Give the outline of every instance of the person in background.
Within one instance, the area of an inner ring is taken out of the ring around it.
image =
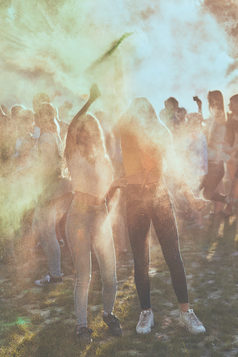
[[[207,173],[204,177],[200,187],[201,190],[205,199],[214,202],[214,213],[212,225],[213,233],[216,235],[224,215],[223,212],[225,206],[229,204],[229,197],[222,193],[223,189],[222,181],[225,173],[224,163],[229,159],[229,150],[226,138],[226,118],[224,108],[223,94],[217,90],[208,92],[208,99],[211,121],[208,137],[208,169]]]
[[[161,110],[159,115],[162,122],[173,132],[174,130],[180,122],[180,120],[177,114],[178,112],[179,106],[179,102],[173,97],[169,97],[166,101],[165,99],[164,106],[165,108]]]
[[[15,126],[13,131],[13,128],[12,121],[10,117],[7,113],[3,111],[2,106],[0,108],[0,156],[1,172],[1,176],[5,177],[6,176],[12,171],[12,158],[14,154],[15,144],[16,135],[15,132]]]
[[[12,107],[11,111],[14,112],[14,119],[16,127],[16,135],[15,152],[13,156],[16,162],[16,166],[17,166],[19,170],[21,165],[24,169],[26,164],[30,164],[30,153],[33,149],[36,143],[36,141],[33,137],[34,115],[32,111],[22,106],[17,105],[17,106]]]
[[[185,108],[181,107],[179,107],[176,113],[176,116],[178,124],[177,124],[179,128],[182,128],[179,130],[183,130],[183,129],[186,124],[186,120],[187,110]]]
[[[35,281],[36,286],[44,286],[53,283],[62,282],[61,261],[61,255],[60,246],[57,238],[56,229],[57,224],[67,211],[72,199],[71,186],[70,181],[61,176],[62,170],[62,152],[61,141],[56,124],[55,111],[54,107],[49,103],[41,103],[35,116],[35,124],[40,130],[40,135],[38,139],[38,148],[35,166],[35,174],[38,180],[39,190],[41,192],[34,215],[33,222],[33,231],[38,238],[47,258],[49,273],[41,279]]]
[[[229,106],[230,111],[227,115],[228,118],[227,123],[227,129],[226,138],[228,142],[230,149],[230,158],[227,164],[227,168],[231,184],[230,187],[230,191],[229,195],[230,199],[229,210],[231,214],[234,209],[237,216],[237,212],[238,190],[238,134],[238,94],[234,94],[230,99]]]
[[[226,203],[226,197],[222,194],[217,191],[217,188],[222,179],[224,175],[224,161],[230,157],[226,153],[226,141],[225,143],[226,135],[226,119],[224,110],[224,106],[223,97],[221,92],[216,90],[217,91],[210,91],[208,94],[208,102],[212,120],[208,140],[208,171],[201,185],[201,189],[203,189],[203,194],[205,199],[218,202]]]
[[[36,124],[38,121],[39,110],[40,110],[42,103],[50,103],[50,98],[47,93],[41,92],[43,93],[37,93],[33,98],[33,102],[32,102],[34,114],[34,120]],[[37,139],[39,138],[40,134],[40,128],[35,124],[33,131],[33,137]]]
[[[202,127],[203,119],[201,113],[188,113],[187,116],[186,140],[185,151],[186,162],[185,181],[187,187],[192,194],[193,195],[189,194],[189,199],[191,203],[190,209],[194,216],[199,228],[201,229],[204,228],[203,223],[203,219],[201,209],[204,205],[204,200],[201,199],[200,194],[200,187],[204,177],[207,173],[208,169],[208,153],[206,136],[203,132]]]
[[[59,111],[59,122],[61,135],[62,141],[64,141],[66,137],[68,129],[68,123],[71,119],[72,117],[71,113],[73,106],[72,102],[66,101],[59,107],[58,113]]]

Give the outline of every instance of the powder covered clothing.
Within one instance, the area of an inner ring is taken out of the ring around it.
[[[99,198],[103,198],[106,194],[113,180],[113,170],[110,162],[106,155],[102,154],[97,156],[95,162],[91,163],[76,150],[72,156],[68,164],[69,171],[71,176],[72,184],[73,191],[77,191],[89,194]]]
[[[227,130],[226,134],[226,138],[228,143],[233,149],[232,154],[232,156],[235,160],[235,155],[234,151],[238,151],[237,146],[238,148],[238,138],[237,140],[238,135],[236,135],[238,132],[238,116],[236,116],[232,114],[231,113],[228,117],[228,120],[226,126]]]
[[[112,313],[115,299],[117,286],[116,269],[116,262],[113,239],[111,226],[106,207],[104,202],[97,206],[88,205],[81,193],[75,193],[74,198],[68,213],[66,226],[68,246],[69,246],[73,260],[75,272],[74,302],[75,306],[75,311],[77,322],[80,326],[87,326],[87,316],[88,294],[91,278],[92,267],[91,266],[91,252],[93,248],[99,265],[102,283],[103,303],[104,311],[108,313]]]
[[[188,303],[188,296],[186,280],[183,263],[180,253],[177,227],[171,202],[166,187],[162,181],[157,186],[156,184],[145,187],[141,185],[128,185],[126,189],[126,215],[128,227],[129,238],[133,254],[135,270],[134,270],[136,286],[140,303],[142,310],[147,309],[151,307],[150,298],[149,268],[149,237],[148,232],[152,221],[165,259],[170,271],[173,286],[178,302],[183,303]]]
[[[143,125],[141,128],[136,127],[135,123],[123,124],[119,127],[119,134],[120,136],[124,170],[128,183],[143,184],[155,183],[161,178],[163,167],[163,157],[170,143],[171,146],[171,137],[167,128],[159,121],[155,121],[153,124],[153,129],[151,137],[144,135]]]
[[[41,133],[41,134],[38,140],[38,150],[36,160],[36,173],[38,176],[38,182],[42,187],[42,199],[44,200],[53,199],[57,197],[62,196],[64,192],[69,192],[68,182],[65,186],[61,181],[69,182],[66,180],[62,179],[61,175],[62,161],[62,143],[59,137],[56,133],[50,132],[45,133]]]
[[[198,176],[202,176],[206,174],[208,169],[208,157],[207,142],[206,138],[204,134],[199,132],[191,136],[190,144],[188,146],[188,157],[191,164],[195,172],[194,174]]]
[[[227,131],[225,120],[224,122],[220,122],[214,119],[213,117],[209,132],[208,143],[208,160],[213,162],[226,161],[230,158],[229,157],[226,153],[227,144],[226,137],[226,129]]]
[[[125,114],[118,131],[120,136],[124,170],[128,185],[125,190],[126,208],[126,214],[129,238],[133,254],[134,262],[134,266],[135,282],[140,303],[142,310],[150,308],[149,257],[149,248],[148,231],[152,221],[162,249],[164,257],[169,267],[173,285],[177,298],[180,303],[187,303],[188,299],[186,279],[182,260],[180,255],[178,235],[176,222],[168,191],[163,179],[163,159],[166,158],[167,152],[171,147],[172,143],[171,137],[166,127],[158,120],[151,104],[144,98],[136,98]]]

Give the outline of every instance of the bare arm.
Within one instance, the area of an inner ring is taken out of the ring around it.
[[[194,96],[193,99],[197,104],[198,108],[198,113],[202,114],[202,101],[196,96]]]
[[[85,114],[90,106],[101,94],[96,84],[94,84],[90,89],[90,95],[88,100],[85,104],[78,112],[74,117],[69,125],[66,140],[65,155],[67,162],[69,158],[71,153],[71,150],[74,145],[74,135],[76,126],[79,119],[83,114]]]

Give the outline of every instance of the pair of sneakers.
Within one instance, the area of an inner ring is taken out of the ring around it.
[[[206,331],[206,330],[202,323],[195,314],[192,308],[187,311],[185,312],[180,311],[180,315],[179,319],[180,325],[186,327],[189,332],[193,334],[198,334],[207,332]],[[136,328],[136,332],[139,334],[147,334],[151,332],[151,329],[154,325],[154,317],[152,309],[146,309],[148,310],[143,310],[140,314],[139,320],[137,325]]]
[[[112,314],[103,314],[103,320],[107,325],[111,334],[118,337],[122,336],[122,331],[119,319],[114,315]],[[76,335],[79,339],[81,343],[88,344],[92,343],[92,337],[91,337],[93,330],[87,327],[82,327],[78,325],[76,327]]]

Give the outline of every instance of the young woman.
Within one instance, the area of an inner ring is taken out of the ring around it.
[[[128,232],[134,259],[135,282],[142,311],[136,328],[137,333],[144,334],[150,333],[154,323],[154,318],[150,300],[150,285],[148,272],[149,268],[149,250],[148,231],[152,221],[163,252],[164,257],[169,268],[175,293],[177,297],[180,309],[180,321],[192,333],[196,334],[205,332],[205,328],[189,306],[186,279],[182,260],[180,255],[178,233],[174,214],[169,195],[163,179],[163,160],[166,154],[166,147],[171,144],[168,129],[157,119],[154,109],[146,98],[136,98],[122,118],[119,123],[117,131],[120,136],[125,176],[120,186],[125,187]]]
[[[226,145],[225,141],[226,135],[226,121],[224,109],[224,105],[222,93],[217,90],[215,91],[210,91],[208,94],[208,99],[209,107],[211,115],[211,124],[208,137],[208,171],[202,183],[201,188],[203,188],[203,194],[206,199],[213,201],[219,202],[226,203],[226,197],[218,191],[218,186],[222,179],[224,175],[224,161],[230,157],[226,155]]]
[[[230,198],[230,213],[234,208],[236,216],[237,214],[238,188],[238,134],[237,136],[238,130],[238,94],[235,94],[230,98],[229,107],[230,110],[228,114],[226,138],[228,143],[230,147],[230,153],[231,155],[229,160],[227,163],[227,168],[231,184],[229,196]],[[238,229],[238,224],[237,227]]]
[[[112,313],[115,299],[117,282],[116,277],[116,268],[114,247],[111,227],[106,205],[105,200],[106,193],[111,185],[113,178],[112,167],[108,156],[106,152],[102,129],[97,119],[93,116],[89,114],[85,114],[76,119],[74,118],[69,127],[67,136],[65,154],[67,164],[71,178],[74,197],[67,216],[66,229],[67,237],[73,260],[76,275],[74,295],[75,311],[77,320],[76,333],[80,340],[90,344],[92,331],[87,325],[87,315],[88,293],[91,276],[91,250],[93,246],[99,264],[103,288],[103,304],[104,308],[103,319],[108,326],[112,334],[119,336],[122,334],[119,321]]]
[[[208,92],[208,99],[210,114],[210,119],[211,123],[208,132],[208,171],[203,180],[200,187],[203,191],[203,195],[205,199],[214,202],[214,213],[211,226],[212,230],[212,236],[216,236],[218,234],[220,223],[224,216],[223,209],[227,210],[229,203],[229,197],[223,194],[224,189],[222,181],[225,173],[224,164],[229,158],[229,147],[226,138],[226,118],[224,108],[223,94],[217,90]]]

